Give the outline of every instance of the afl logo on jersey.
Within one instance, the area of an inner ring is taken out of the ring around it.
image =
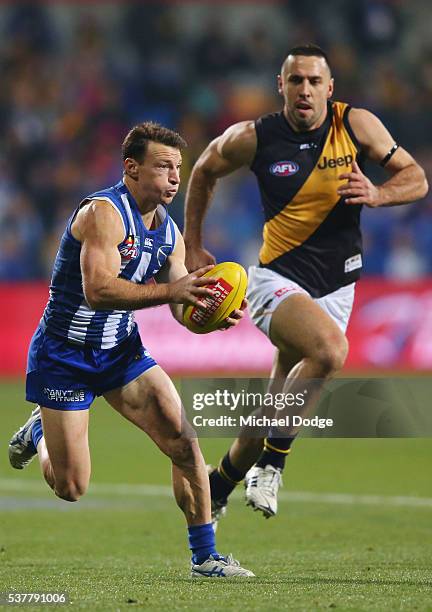
[[[290,176],[298,172],[300,166],[296,163],[291,161],[280,161],[273,163],[270,167],[270,173],[275,176],[286,177]]]
[[[119,251],[121,255],[123,260],[131,260],[137,258],[139,254],[140,240],[139,236],[129,235],[123,242],[119,247]]]

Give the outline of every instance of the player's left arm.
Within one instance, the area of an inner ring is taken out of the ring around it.
[[[424,170],[406,150],[396,144],[393,138],[381,121],[372,113],[364,109],[358,109],[352,108],[349,115],[349,121],[352,129],[364,152],[369,159],[383,166],[391,176],[387,181],[380,185],[374,185],[363,173],[355,160],[352,165],[352,172],[340,175],[338,179],[346,181],[338,190],[339,195],[344,196],[346,204],[364,204],[370,207],[390,206],[404,204],[423,198],[427,194],[428,186]]]
[[[169,283],[174,282],[188,274],[185,264],[185,246],[184,239],[177,230],[176,242],[175,247],[171,255],[169,256],[159,272],[155,277],[156,283]],[[245,299],[240,309],[234,310],[221,326],[221,330],[237,325],[243,317],[247,303]],[[179,323],[183,324],[183,304],[178,304],[170,303],[170,308],[174,317]]]

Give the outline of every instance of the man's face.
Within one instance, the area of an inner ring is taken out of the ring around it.
[[[141,164],[136,164],[137,180],[137,186],[143,199],[154,204],[162,203],[167,205],[171,203],[178,191],[180,182],[180,169],[182,160],[180,151],[176,148],[150,141],[144,159]]]
[[[278,78],[278,90],[285,100],[284,109],[288,120],[294,129],[301,131],[308,131],[320,126],[326,115],[327,107],[327,101],[333,94],[333,80],[326,62],[324,58],[312,56],[289,56],[282,67],[281,74]]]

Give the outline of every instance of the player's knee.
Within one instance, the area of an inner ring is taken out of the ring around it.
[[[313,356],[313,360],[315,363],[320,377],[325,377],[330,376],[342,369],[348,354],[348,342],[346,338],[342,333],[341,335],[331,337],[323,341],[316,349]]]
[[[86,492],[88,487],[88,483],[78,479],[70,478],[72,479],[65,479],[60,481],[56,481],[55,487],[55,491],[56,495],[65,501],[74,502],[78,501]]]
[[[199,454],[199,447],[196,439],[180,436],[174,440],[170,446],[170,458],[175,465],[182,466],[192,466],[196,461],[197,454]]]

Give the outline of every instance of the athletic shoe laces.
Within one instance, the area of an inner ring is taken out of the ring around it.
[[[277,469],[270,469],[272,470],[267,469],[263,469],[259,476],[254,477],[252,481],[252,486],[258,486],[258,479],[259,481],[259,485],[261,489],[274,495],[279,485],[282,485],[282,477],[281,472]]]

